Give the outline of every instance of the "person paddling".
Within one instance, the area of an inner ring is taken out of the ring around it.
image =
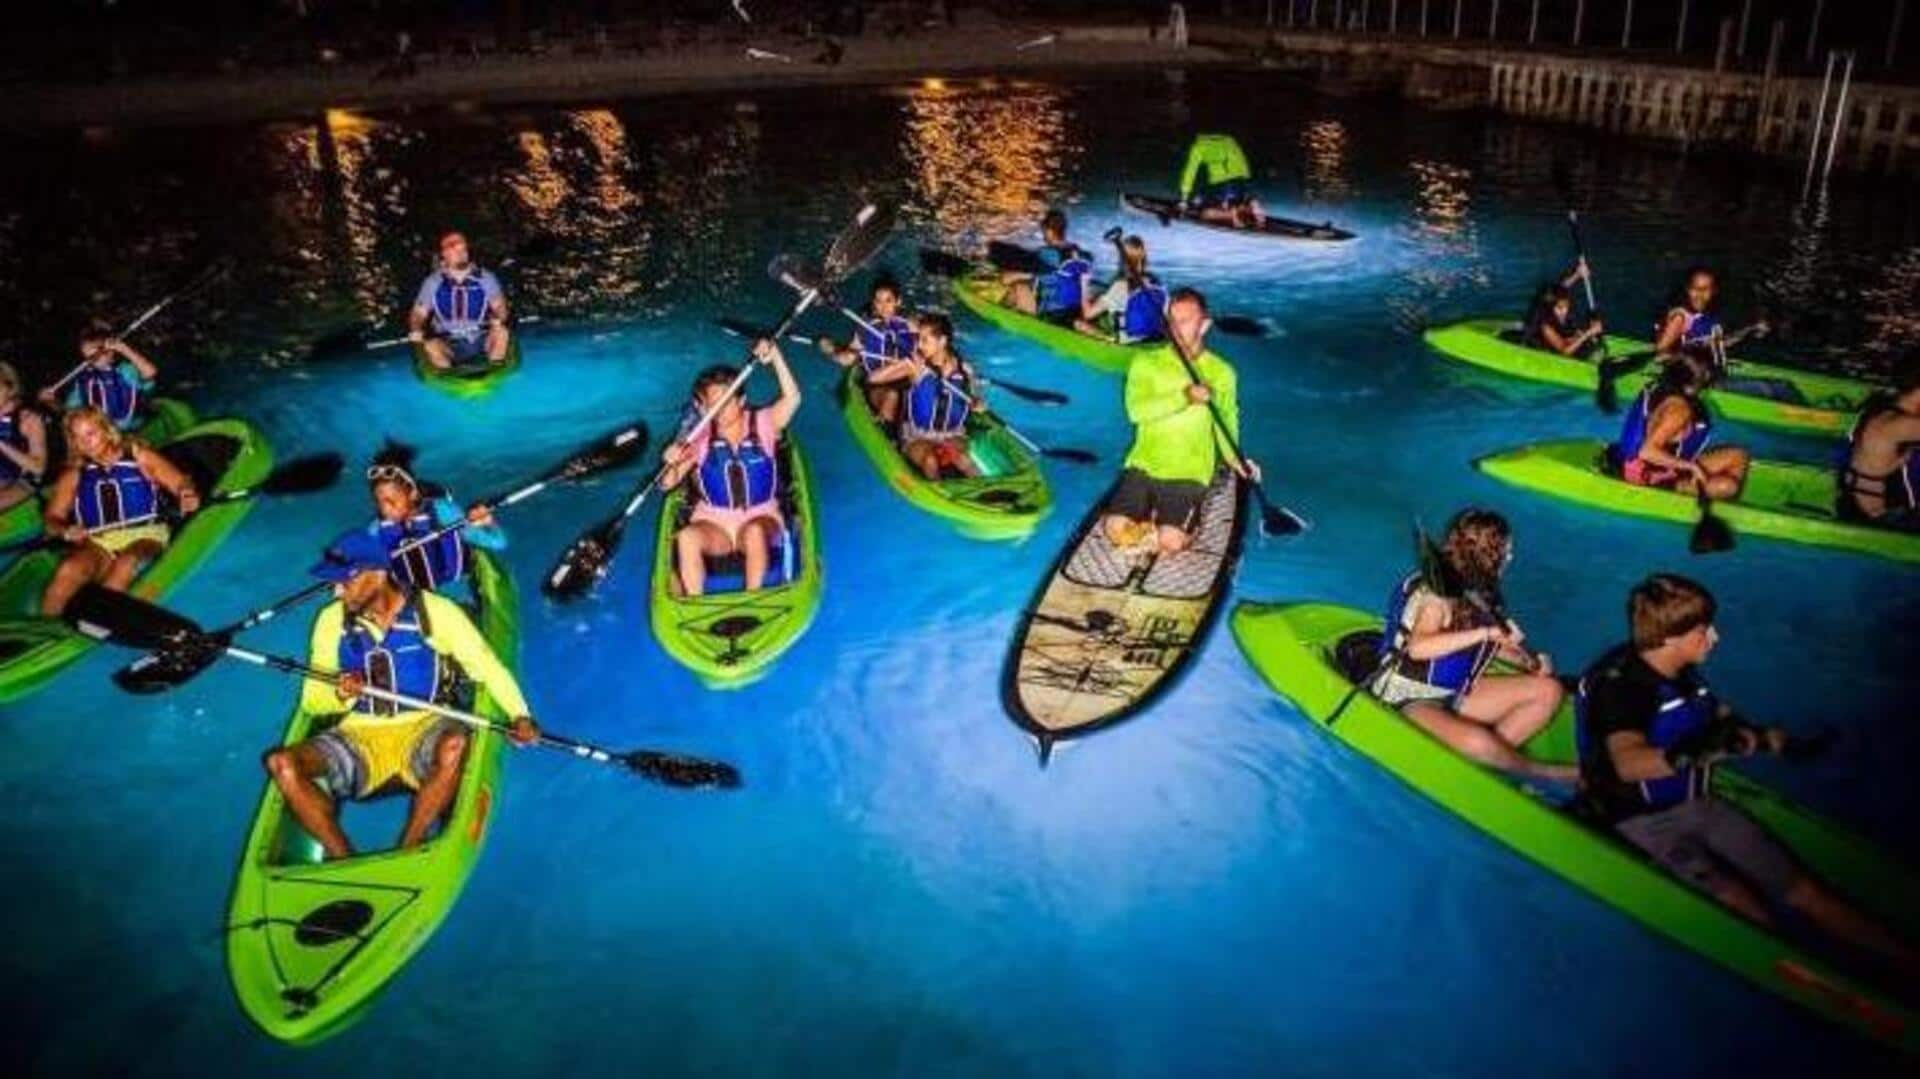
[[[482,360],[494,366],[506,363],[509,352],[508,305],[500,282],[492,272],[472,262],[466,238],[458,231],[445,234],[440,240],[438,266],[423,282],[409,315],[408,341],[421,345],[431,366],[444,370]]]
[[[1245,229],[1264,229],[1266,213],[1250,188],[1252,174],[1246,155],[1235,139],[1225,134],[1199,134],[1190,146],[1180,179],[1178,192],[1181,201],[1205,220]]]
[[[1826,935],[1887,961],[1909,979],[1920,973],[1920,954],[1820,883],[1761,825],[1713,794],[1712,769],[1720,760],[1781,753],[1790,742],[1783,730],[1746,723],[1715,695],[1699,670],[1719,642],[1716,599],[1701,584],[1674,574],[1654,574],[1632,588],[1627,605],[1630,640],[1603,654],[1581,677],[1576,695],[1577,739],[1585,802],[1600,822],[1679,879],[1761,926],[1774,926],[1783,912],[1795,913]]]
[[[1096,296],[1093,290],[1083,292],[1081,316],[1074,326],[1079,332],[1124,343],[1135,343],[1163,339],[1166,334],[1167,291],[1147,268],[1147,249],[1141,237],[1133,235],[1117,241],[1120,258],[1120,272],[1108,286]],[[1108,235],[1117,237],[1120,231],[1116,228]]]
[[[47,467],[46,425],[41,413],[24,405],[20,375],[11,364],[0,362],[0,511],[8,510],[33,498]]]
[[[1499,514],[1471,507],[1455,515],[1425,571],[1412,572],[1395,588],[1386,616],[1380,669],[1368,689],[1381,701],[1396,708],[1412,722],[1463,756],[1515,775],[1567,782],[1577,777],[1577,768],[1533,761],[1520,748],[1550,723],[1564,696],[1548,655],[1524,649],[1525,635],[1501,614],[1500,581],[1515,552],[1511,527]],[[1505,661],[1511,671],[1490,670],[1495,659]]]
[[[164,550],[171,537],[163,496],[171,498],[182,514],[193,514],[200,506],[200,494],[184,471],[140,440],[125,434],[98,409],[84,406],[69,411],[62,417],[68,456],[46,499],[42,520],[47,533],[70,544],[42,595],[41,613],[58,617],[74,594],[87,583],[97,583],[111,590],[125,591],[138,573]]]
[[[1058,209],[1048,209],[1040,222],[1044,245],[1035,253],[1044,269],[1038,274],[1010,273],[1002,275],[1008,286],[1003,302],[1008,306],[1062,326],[1071,326],[1081,317],[1083,297],[1089,293],[1093,262],[1089,253],[1067,239],[1068,218]]]
[[[1575,325],[1573,286],[1588,276],[1589,271],[1584,258],[1580,258],[1566,276],[1557,282],[1544,288],[1536,298],[1525,323],[1522,338],[1524,344],[1564,356],[1585,358],[1594,342],[1604,331],[1603,323],[1595,312],[1589,311],[1583,324]]]
[[[1205,299],[1197,290],[1182,288],[1173,293],[1168,306],[1169,342],[1158,347],[1143,350],[1130,361],[1123,396],[1128,419],[1135,425],[1135,438],[1101,524],[1110,542],[1123,549],[1152,545],[1163,555],[1188,549],[1209,484],[1222,463],[1256,483],[1262,474],[1252,458],[1236,460],[1208,407],[1211,401],[1230,437],[1238,443],[1237,376],[1232,366],[1204,345],[1211,324]],[[1197,382],[1187,364],[1199,372]]]
[[[746,592],[762,588],[777,549],[788,537],[781,502],[780,439],[802,403],[801,389],[776,343],[763,339],[754,344],[754,359],[774,370],[781,394],[768,406],[748,407],[740,394],[727,395],[739,371],[727,365],[712,366],[695,377],[690,402],[702,414],[719,408],[705,428],[668,447],[662,455],[666,467],[659,485],[665,489],[689,480],[692,512],[674,537],[678,581],[684,596],[704,595],[708,570],[707,560],[740,555]]]
[[[337,820],[340,800],[364,800],[396,788],[414,792],[398,847],[418,846],[451,806],[473,737],[465,727],[440,717],[363,695],[366,686],[436,703],[451,703],[463,682],[481,687],[512,720],[511,741],[528,745],[540,737],[518,683],[460,605],[433,592],[409,588],[390,576],[387,546],[365,529],[352,529],[336,538],[311,573],[334,584],[335,599],[317,614],[310,635],[310,665],[343,674],[338,685],[311,677],[302,682],[301,709],[316,715],[340,714],[338,723],[300,743],[272,748],[263,757],[263,766],[284,797],[290,812],[330,859],[348,858],[355,849]]]
[[[365,473],[376,516],[367,528],[385,545],[392,557],[391,571],[402,584],[419,589],[436,589],[464,577],[470,568],[469,547],[501,552],[508,541],[493,519],[490,508],[482,504],[463,510],[444,487],[418,480],[412,472],[413,448],[390,441],[373,459]],[[468,526],[415,546],[415,541],[464,519]]]
[[[1607,448],[1609,468],[1631,485],[1672,488],[1689,496],[1702,489],[1714,500],[1736,499],[1744,485],[1751,457],[1745,449],[1733,446],[1707,448],[1713,422],[1699,396],[1715,377],[1708,360],[1698,353],[1682,350],[1666,363],[1657,381],[1643,389],[1627,412],[1619,439]]]
[[[968,416],[986,410],[973,370],[951,348],[953,329],[950,319],[939,313],[922,313],[917,320],[915,353],[875,371],[871,381],[876,385],[904,385],[904,406],[899,437],[902,453],[927,479],[936,480],[950,474],[975,476],[980,473],[969,453]]]
[[[1850,431],[1845,459],[1839,477],[1839,492],[1836,510],[1840,518],[1902,531],[1920,532],[1920,349],[1908,355],[1906,370],[1895,390],[1871,397]]]
[[[151,359],[115,336],[112,327],[101,321],[93,321],[83,328],[79,338],[78,351],[84,365],[66,384],[64,396],[57,396],[53,386],[41,391],[39,398],[46,407],[78,408],[84,406],[98,411],[119,429],[126,430],[140,423],[142,398],[150,391],[160,372]]]
[[[890,426],[899,421],[900,387],[896,384],[881,385],[874,382],[872,376],[890,364],[913,355],[915,350],[915,331],[912,323],[901,314],[901,298],[898,285],[890,279],[880,278],[872,286],[866,326],[859,326],[843,346],[824,336],[818,338],[818,348],[842,367],[858,366],[865,381],[864,391],[870,407],[883,424]]]

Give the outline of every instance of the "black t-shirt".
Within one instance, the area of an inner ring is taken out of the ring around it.
[[[1647,736],[1659,712],[1661,701],[1660,686],[1667,680],[1647,664],[1628,643],[1610,650],[1586,670],[1581,678],[1585,697],[1580,765],[1588,793],[1605,811],[1608,819],[1614,822],[1650,811],[1638,783],[1620,779],[1607,746],[1608,736],[1629,731]],[[1673,680],[1683,692],[1690,692],[1702,685],[1699,675],[1690,667]]]

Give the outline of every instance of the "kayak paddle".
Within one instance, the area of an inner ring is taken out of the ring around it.
[[[1595,336],[1600,354],[1597,361],[1598,379],[1595,398],[1597,407],[1604,413],[1613,414],[1619,409],[1616,381],[1618,377],[1644,366],[1644,361],[1630,366],[1616,365],[1610,362],[1609,344],[1604,330]],[[1601,319],[1591,278],[1591,272],[1577,211],[1570,208],[1566,215],[1570,233],[1580,264],[1585,271],[1581,276],[1590,319]],[[1563,165],[1557,164],[1555,174],[1557,179],[1564,179],[1563,188],[1570,190],[1570,178],[1565,178]]]
[[[1001,425],[1006,432],[1029,451],[1038,455],[1079,464],[1096,465],[1100,459],[1091,451],[1075,448],[1041,447],[1004,420]]]
[[[1261,482],[1250,477],[1243,477],[1253,492],[1262,510],[1262,532],[1269,536],[1290,536],[1302,533],[1310,528],[1310,523],[1289,509],[1271,502]],[[1246,458],[1236,439],[1227,427],[1216,403],[1210,398],[1206,403],[1216,430],[1241,468],[1245,467]],[[1169,340],[1174,353],[1178,356],[1194,384],[1205,385],[1193,361],[1179,342],[1170,335]]]
[[[358,341],[349,347],[369,351],[379,350],[410,343],[411,335],[400,336],[369,341]],[[527,315],[510,319],[510,324],[515,327],[536,324],[543,320],[540,315]],[[442,337],[446,335],[427,335],[427,340],[437,336]]]
[[[187,284],[160,299],[133,320],[115,336],[115,340],[123,340],[131,335],[177,300],[203,289],[225,276],[231,268],[231,260],[223,258],[214,261]],[[56,393],[91,365],[92,360],[86,360],[77,365],[41,392]]]
[[[619,511],[581,535],[563,553],[541,587],[555,600],[568,601],[584,596],[607,574],[628,522],[666,475],[668,468],[664,461],[651,477],[638,487]],[[787,334],[795,322],[831,287],[874,255],[885,242],[894,224],[893,210],[868,203],[830,247],[816,276],[809,271],[789,272],[787,278],[800,286],[803,275],[811,279],[776,328],[765,336],[776,339]],[[683,443],[704,428],[751,374],[756,363],[748,361],[721,399],[678,438],[676,444]]]
[[[123,691],[138,695],[153,695],[175,688],[196,676],[218,659],[222,652],[209,646],[203,649],[164,648],[146,653],[114,673],[111,680]],[[332,582],[322,580],[314,583],[252,612],[231,624],[209,632],[206,636],[224,646],[236,635],[265,622],[331,589]]]
[[[997,388],[1005,390],[1015,396],[1035,403],[1051,405],[1066,405],[1071,401],[1066,395],[1055,391],[1031,388],[997,379],[983,379],[982,381]],[[842,315],[870,333],[879,336],[878,331],[855,312],[843,306],[837,309]]]
[[[89,584],[69,604],[63,617],[75,630],[92,639],[167,653],[183,653],[203,671],[213,660],[200,661],[200,654],[231,658],[273,670],[338,685],[343,675],[314,667],[299,660],[238,647],[175,612],[124,593]],[[613,752],[589,743],[542,731],[536,744],[594,762],[621,767],[638,776],[671,786],[736,788],[741,783],[737,769],[727,763],[653,750]],[[449,719],[479,730],[511,735],[512,727],[476,714],[367,685],[362,695]]]
[[[926,273],[949,278],[964,278],[976,273],[976,264],[962,256],[931,248],[922,248],[920,254],[921,267]],[[988,260],[999,270],[1021,273],[1038,273],[1047,271],[1030,269],[1037,263],[1037,257],[1025,249],[995,240],[989,247]],[[1227,335],[1258,338],[1265,338],[1269,332],[1265,324],[1249,316],[1230,314],[1213,316],[1214,327]]]
[[[1695,554],[1709,554],[1731,550],[1735,545],[1735,539],[1731,529],[1725,521],[1713,514],[1712,501],[1703,484],[1696,488],[1695,497],[1700,512],[1700,518],[1693,527],[1689,540],[1689,550]]]

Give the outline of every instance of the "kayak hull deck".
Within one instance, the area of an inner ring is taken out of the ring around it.
[[[1164,226],[1179,225],[1248,239],[1324,243],[1342,243],[1355,240],[1356,234],[1326,222],[1316,223],[1267,214],[1263,227],[1256,229],[1242,228],[1206,219],[1188,209],[1177,199],[1140,193],[1124,193],[1120,200],[1123,209],[1154,218]]]
[[[507,356],[501,364],[494,365],[478,362],[459,366],[450,370],[442,370],[434,367],[427,358],[425,348],[419,344],[412,345],[413,364],[416,376],[422,381],[441,391],[456,397],[469,399],[490,396],[519,370],[522,360],[520,336],[516,333],[511,336]]]
[[[502,734],[470,730],[469,756],[452,806],[439,831],[417,847],[370,852],[338,861],[321,861],[317,843],[293,820],[277,787],[268,781],[243,852],[230,907],[226,951],[231,985],[244,1012],[266,1034],[294,1045],[311,1045],[342,1032],[361,1016],[449,914],[479,857],[497,807],[506,743]],[[478,601],[476,623],[501,660],[511,668],[518,650],[518,602],[510,579],[491,553],[475,549],[473,587]],[[281,744],[292,744],[311,736],[324,718],[296,710]],[[476,693],[473,711],[497,722],[509,719],[483,690]]]
[[[1920,1052],[1920,1015],[1885,992],[1837,969],[1832,963],[1732,913],[1664,873],[1633,850],[1453,752],[1368,694],[1359,693],[1331,726],[1326,722],[1353,685],[1329,658],[1334,645],[1351,633],[1380,630],[1380,619],[1367,612],[1325,603],[1273,604],[1242,602],[1231,616],[1233,634],[1257,674],[1322,729],[1481,831],[1647,926],[1752,981],[1756,985],[1906,1053]],[[1809,869],[1913,939],[1920,930],[1920,875],[1861,837],[1723,766],[1713,772],[1713,792],[1754,818],[1789,847]],[[1575,755],[1570,704],[1525,749],[1537,759],[1571,763]]]

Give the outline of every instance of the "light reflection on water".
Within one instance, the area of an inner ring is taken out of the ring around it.
[[[1079,151],[1064,92],[1048,86],[1020,83],[976,89],[955,89],[938,80],[927,80],[906,97],[901,147],[919,206],[930,215],[937,234],[945,240],[968,235],[991,237],[1029,231],[1038,212],[1064,194],[1062,186],[1072,175]]]

